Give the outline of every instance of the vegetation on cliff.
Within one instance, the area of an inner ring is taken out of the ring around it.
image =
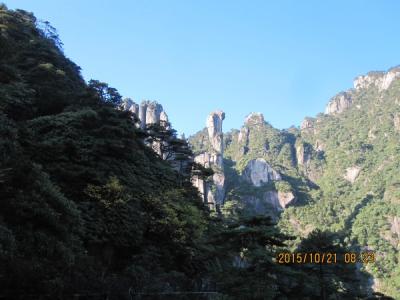
[[[211,216],[191,182],[191,174],[211,175],[209,171],[194,163],[186,141],[178,139],[173,130],[163,130],[154,126],[145,131],[139,128],[136,115],[120,109],[121,97],[117,90],[100,81],[92,80],[87,83],[82,79],[78,66],[65,57],[56,31],[48,22],[40,22],[30,13],[20,10],[13,11],[0,4],[0,297],[8,299],[25,298],[70,299],[74,295],[113,299],[177,297],[193,300],[193,292],[209,292],[217,299],[351,299],[364,297],[368,292],[353,265],[319,266],[320,278],[313,266],[280,265],[274,260],[277,253],[296,249],[304,251],[311,245],[317,245],[315,251],[342,249],[352,244],[325,232],[316,231],[309,236],[287,224],[295,217],[300,227],[307,224],[336,232],[351,228],[351,239],[376,242],[364,221],[386,222],[377,211],[383,211],[395,215],[398,211],[387,208],[386,203],[399,204],[391,190],[396,191],[395,158],[382,167],[393,171],[385,180],[385,189],[377,183],[369,188],[374,194],[361,206],[350,204],[350,185],[339,178],[322,177],[318,190],[297,166],[294,151],[299,132],[281,132],[265,124],[250,134],[247,156],[236,151],[233,132],[227,148],[227,170],[238,175],[248,162],[262,154],[283,176],[284,181],[268,188],[295,193],[301,205],[285,210],[279,229],[267,216],[250,216],[240,209],[240,197],[233,199],[238,204],[222,208],[228,213]],[[145,143],[168,140],[175,160],[165,160]],[[340,223],[338,208],[344,208],[344,216],[351,216],[355,208],[359,212],[346,224]],[[399,271],[389,263],[381,267],[394,274]],[[373,150],[396,151],[397,145],[392,143],[384,149]],[[330,196],[337,205],[325,211]],[[370,149],[358,153],[368,162]],[[315,215],[329,214],[320,225]],[[306,143],[313,144],[313,136],[300,137]],[[386,161],[382,153],[375,159],[381,163]],[[386,281],[388,289],[398,283]],[[328,167],[330,153],[327,148],[326,160]],[[232,176],[231,186],[240,178]],[[177,162],[190,168],[177,168]],[[382,195],[383,199],[375,201],[375,195]],[[237,167],[228,164],[238,160]],[[333,125],[339,122],[328,118]],[[334,198],[337,194],[346,198]],[[338,183],[336,190],[331,186]]]

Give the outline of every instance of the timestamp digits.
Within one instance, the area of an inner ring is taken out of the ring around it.
[[[289,252],[281,252],[277,254],[276,259],[277,264],[335,264],[339,263],[350,264],[360,263],[364,264],[375,263],[375,253],[372,251],[358,253],[354,252],[334,253],[336,252],[296,252],[293,253]]]

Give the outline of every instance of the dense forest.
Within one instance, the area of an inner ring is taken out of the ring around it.
[[[367,271],[355,264],[346,264],[341,261],[336,264],[278,264],[276,254],[287,251],[343,253],[351,249],[346,226],[333,227],[336,222],[335,206],[346,207],[344,219],[352,214],[348,184],[345,189],[335,189],[336,185],[343,186],[343,181],[335,182],[327,177],[335,169],[330,167],[320,183],[327,187],[324,196],[290,164],[284,181],[273,187],[293,190],[304,202],[302,206],[291,207],[284,211],[280,220],[269,214],[257,215],[239,207],[240,196],[246,188],[236,175],[244,165],[239,163],[237,169],[231,167],[231,189],[224,208],[218,212],[212,211],[204,204],[200,193],[192,184],[191,177],[198,176],[207,180],[216,172],[195,162],[196,147],[189,145],[187,140],[180,138],[170,126],[138,126],[138,116],[121,108],[122,97],[116,89],[98,80],[84,81],[77,65],[65,57],[56,29],[47,22],[37,20],[33,14],[22,10],[11,10],[0,4],[0,283],[0,299],[392,299],[380,293],[373,293]],[[380,227],[379,211],[389,209],[383,201],[368,201],[352,222],[351,239],[373,238],[365,234],[370,222]],[[262,129],[273,143],[290,145],[300,140],[298,131],[282,133],[266,125]],[[293,218],[298,218],[300,227],[317,214],[324,214],[305,235],[288,225]],[[241,160],[232,140],[235,133],[226,136],[227,156],[225,163]],[[271,161],[284,166],[291,154],[291,147],[279,147],[278,155],[267,157]],[[155,141],[167,146],[172,158],[167,160],[148,145]],[[319,131],[321,135],[331,131],[330,140],[336,133],[333,128],[338,124],[332,119],[323,124],[329,129]],[[361,155],[343,159],[369,159],[370,147],[363,144]],[[389,148],[397,152],[398,142],[391,141],[385,149],[375,149],[381,153]],[[397,191],[393,176],[387,174],[387,186]],[[398,253],[384,243],[383,249],[395,257]],[[399,273],[398,267],[387,264],[385,270]],[[312,143],[313,136],[302,135],[303,143]],[[373,193],[383,195],[385,191],[376,186]],[[327,197],[339,199],[327,205]],[[399,198],[386,193],[393,203]],[[343,152],[336,152],[337,158],[342,160]],[[319,164],[309,166],[318,171]],[[396,292],[387,288],[394,297]],[[375,271],[379,275],[383,268]]]

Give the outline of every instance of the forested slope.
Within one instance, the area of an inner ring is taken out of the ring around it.
[[[20,10],[12,11],[0,6],[0,156],[0,286],[1,293],[42,294],[69,294],[88,291],[94,293],[127,291],[130,286],[139,285],[141,289],[162,284],[176,276],[180,285],[194,276],[200,267],[197,243],[205,231],[206,214],[195,190],[191,186],[188,177],[183,182],[169,164],[159,158],[143,141],[143,132],[137,129],[130,113],[116,109],[122,98],[115,89],[97,81],[91,81],[88,86],[82,78],[78,67],[64,56],[55,30],[47,23],[39,23],[32,14]]]
[[[55,29],[47,22],[40,22],[30,13],[20,10],[10,10],[0,4],[0,291],[0,298],[9,299],[105,299],[129,299],[133,297],[144,299],[266,299],[363,299],[372,293],[362,276],[353,264],[278,264],[275,259],[278,252],[293,250],[345,252],[348,245],[329,231],[315,230],[307,236],[286,225],[285,220],[307,214],[305,210],[310,204],[309,193],[318,191],[298,167],[293,154],[297,131],[282,133],[265,124],[258,128],[247,146],[252,148],[237,169],[230,165],[226,167],[237,176],[232,178],[231,187],[235,187],[246,162],[257,157],[259,149],[275,168],[283,173],[283,182],[266,188],[294,192],[303,206],[287,209],[282,220],[284,235],[269,217],[249,215],[245,210],[219,214],[210,212],[191,183],[194,174],[207,180],[212,172],[195,163],[186,141],[178,139],[174,131],[156,127],[140,129],[137,116],[120,108],[121,96],[117,90],[100,81],[92,80],[87,83],[82,79],[78,66],[66,58]],[[148,146],[150,140],[158,140],[174,146],[173,158],[188,167],[184,170],[176,168],[173,160],[165,160]],[[227,159],[238,160],[242,152],[236,152],[232,134],[226,141],[231,138]],[[228,194],[236,197],[248,192],[244,189]],[[269,138],[268,148],[262,140],[264,134]],[[308,220],[298,217],[301,227]],[[362,221],[355,221],[353,225],[362,228]],[[224,211],[229,211],[228,197]],[[396,199],[387,194],[388,202]]]
[[[295,250],[301,240],[315,230],[332,233],[343,247],[357,253],[373,252],[377,261],[371,264],[359,264],[360,270],[372,274],[370,279],[363,278],[375,289],[399,298],[400,284],[399,270],[400,212],[399,200],[400,156],[400,69],[395,67],[385,72],[374,72],[355,78],[354,87],[333,97],[328,104],[326,112],[312,118],[306,118],[300,127],[281,130],[273,128],[260,113],[249,114],[241,128],[224,134],[224,156],[226,197],[222,212],[228,215],[262,213],[271,215],[279,221],[279,228],[285,233],[297,238],[288,244]],[[203,139],[204,129],[189,139],[196,154],[207,150],[207,146],[200,143]],[[249,171],[253,178],[249,180]]]

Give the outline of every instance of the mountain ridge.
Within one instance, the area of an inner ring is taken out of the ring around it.
[[[400,206],[391,204],[387,199],[398,199],[397,182],[400,157],[399,147],[400,129],[400,67],[394,67],[385,72],[372,72],[355,77],[354,88],[338,93],[329,100],[324,114],[320,113],[314,118],[306,117],[299,128],[276,129],[266,122],[261,113],[251,113],[245,118],[244,125],[239,129],[234,129],[224,134],[224,154],[226,189],[226,197],[223,202],[230,208],[234,205],[251,214],[266,213],[276,217],[283,231],[295,235],[306,236],[315,228],[322,228],[336,232],[348,232],[342,237],[345,244],[363,249],[373,249],[381,259],[375,266],[364,266],[375,278],[375,289],[399,296],[396,291],[399,287],[396,283],[400,237],[397,231],[397,219],[400,214]],[[195,153],[207,151],[197,143],[197,133],[189,138],[189,142],[193,147]],[[257,180],[253,182],[244,180],[245,169],[249,173],[255,172]],[[278,173],[280,178],[269,178],[269,168]],[[378,228],[368,220],[381,224],[382,228]],[[379,214],[373,217],[365,217],[374,212]],[[279,210],[278,202],[285,203]],[[268,167],[261,167],[263,160]],[[255,165],[254,161],[260,161],[261,165]]]

